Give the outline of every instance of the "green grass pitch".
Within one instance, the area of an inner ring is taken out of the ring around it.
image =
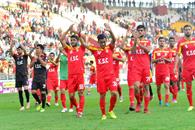
[[[74,113],[61,113],[61,105],[59,100],[60,107],[55,107],[53,101],[50,108],[47,107],[45,112],[41,113],[36,111],[34,105],[34,101],[31,95],[31,109],[23,112],[19,112],[19,103],[17,94],[4,94],[0,95],[0,130],[195,130],[195,109],[191,112],[187,112],[188,104],[185,92],[181,91],[179,93],[179,98],[177,104],[170,103],[170,107],[160,106],[159,107],[156,92],[156,88],[153,84],[154,99],[150,102],[149,109],[152,112],[149,114],[144,114],[142,107],[142,112],[138,113],[132,112],[127,113],[128,108],[129,104],[128,93],[127,85],[123,85],[124,102],[120,103],[119,100],[114,110],[118,118],[114,120],[109,118],[105,121],[101,121],[101,113],[99,107],[99,96],[96,91],[96,89],[92,89],[92,93],[90,96],[86,96],[86,100],[85,105],[84,114],[83,118],[77,119]],[[106,106],[108,111],[109,99],[110,95],[111,94],[107,93],[107,104]],[[69,99],[66,104],[69,106]]]

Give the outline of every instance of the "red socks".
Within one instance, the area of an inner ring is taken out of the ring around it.
[[[168,103],[169,101],[169,95],[167,93],[165,96],[165,103]]]
[[[83,96],[78,97],[80,98],[79,103],[79,111],[82,112],[83,112],[83,111],[85,100],[84,94]]]
[[[106,103],[105,100],[105,96],[104,98],[100,98],[100,103],[99,101],[100,105],[100,109],[102,113],[102,115],[106,115],[105,108]]]
[[[111,96],[110,101],[110,103],[109,112],[113,110],[116,103],[117,97],[118,96]]]
[[[129,88],[129,94],[130,106],[134,106],[134,88]]]
[[[186,82],[186,84],[187,92],[186,90],[188,100],[191,107],[192,106],[193,106],[192,91],[192,84],[187,84]]]
[[[62,94],[60,95],[61,101],[63,108],[66,108],[66,99],[65,94]]]
[[[47,95],[47,102],[50,103],[51,99],[51,95]]]

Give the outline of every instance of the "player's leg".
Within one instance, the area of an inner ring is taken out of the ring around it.
[[[159,105],[162,105],[162,99],[161,88],[161,84],[156,84],[157,88],[157,96],[158,94]]]
[[[44,82],[39,84],[40,86],[41,95],[42,107],[40,111],[40,112],[44,112],[45,111],[46,99],[46,88],[47,90],[45,82]]]
[[[24,106],[23,96],[23,92],[22,87],[19,87],[17,88],[18,92],[19,100],[20,104],[21,108],[20,106],[20,111],[23,111],[25,109]]]
[[[76,116],[81,117],[82,117],[84,106],[85,100],[84,93],[84,89],[80,89],[79,91],[78,89],[79,101],[79,109],[77,114],[79,114]]]
[[[128,79],[129,93],[129,98],[130,104],[129,109],[130,111],[134,111],[135,110],[134,105],[134,96],[135,98],[134,93],[134,85],[133,80],[131,75],[130,77],[130,73],[128,69],[127,81]]]
[[[40,110],[40,107],[41,101],[38,95],[37,94],[37,88],[38,90],[37,85],[38,85],[36,81],[35,83],[33,80],[32,85],[32,90],[31,91],[32,95],[37,103],[40,105],[37,106],[37,110]]]
[[[156,79],[157,93],[160,107],[162,104],[162,96],[161,91],[162,77],[160,75],[156,74]]]
[[[117,117],[113,111],[117,100],[117,91],[115,90],[113,90],[109,93],[111,93],[110,101],[109,114],[111,118],[116,119]]]
[[[186,82],[186,92],[189,104],[190,108],[189,106],[188,111],[194,110],[193,109],[193,104],[192,91],[192,82]]]
[[[140,88],[140,81],[136,81],[134,84],[135,90],[135,97],[137,101],[136,109],[135,110],[136,112],[140,112],[141,104],[140,91],[139,86]]]
[[[177,82],[173,82],[173,90],[174,92],[173,97],[173,101],[172,99],[173,103],[177,103],[177,101],[178,89]]]
[[[77,82],[77,86],[78,84],[77,88],[79,97],[79,109],[77,115],[78,113],[78,117],[82,117],[84,107],[85,99],[84,92],[85,88],[84,83],[84,79],[83,75],[78,75]]]
[[[30,95],[29,90],[27,85],[25,85],[24,88],[25,95],[27,104],[26,109],[30,109]]]
[[[46,104],[49,108],[51,104],[52,93],[52,90],[48,90],[47,99],[47,103]]]
[[[165,106],[169,106],[169,94],[170,96],[169,92],[170,94],[169,87],[169,83],[164,83],[165,89]]]
[[[54,88],[53,87],[53,81],[52,80],[48,80],[46,81],[47,85],[47,93],[48,91],[47,96],[47,102],[46,104],[49,108],[51,104],[52,92]]]
[[[59,89],[58,84],[58,79],[54,81],[54,88],[55,102],[55,106],[59,106],[58,101],[58,93]]]
[[[106,102],[106,98],[105,100],[106,96],[106,93],[100,93],[100,97],[99,101],[101,113],[102,113],[102,120],[105,120],[107,118],[106,115],[106,108],[105,110]]]
[[[149,112],[148,107],[150,100],[150,91],[149,84],[145,84],[147,85],[144,85],[144,113],[148,113]]]
[[[118,78],[116,79],[117,85],[117,89],[119,96],[119,101],[122,102],[123,102],[122,89],[120,85],[120,79]]]
[[[60,80],[60,97],[62,105],[63,108],[61,112],[66,112],[67,110],[66,103],[66,99],[65,90],[67,86],[66,85],[66,80]]]
[[[151,84],[149,84],[150,97],[150,100],[154,99],[153,98],[153,93]]]

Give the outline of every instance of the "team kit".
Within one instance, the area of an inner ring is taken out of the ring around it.
[[[68,111],[66,104],[66,98],[69,98],[70,102],[69,112],[73,112],[75,108],[77,117],[80,118],[84,115],[85,98],[84,89],[85,91],[84,76],[85,65],[84,57],[86,50],[90,51],[93,56],[94,56],[96,65],[93,65],[93,61],[90,61],[90,73],[89,84],[97,84],[97,91],[100,96],[99,101],[99,105],[101,112],[101,120],[106,120],[108,115],[111,118],[116,119],[117,115],[113,112],[117,101],[118,94],[121,102],[122,100],[122,93],[120,85],[119,70],[119,62],[125,62],[122,54],[116,50],[119,48],[127,58],[127,78],[129,94],[129,111],[141,112],[143,107],[143,112],[146,114],[150,113],[148,107],[153,95],[151,87],[152,80],[151,69],[151,64],[155,69],[155,81],[157,88],[157,94],[159,102],[159,105],[169,106],[170,94],[171,93],[173,102],[177,104],[177,98],[178,88],[177,83],[179,74],[179,64],[181,64],[182,72],[182,81],[186,83],[186,91],[189,104],[188,112],[193,110],[192,87],[192,81],[195,75],[195,38],[192,37],[192,28],[189,24],[184,26],[184,36],[177,41],[174,37],[169,37],[168,40],[163,36],[159,36],[157,40],[158,47],[152,50],[152,43],[145,37],[146,31],[145,26],[140,25],[134,30],[128,30],[126,36],[119,45],[115,45],[116,39],[109,25],[105,26],[105,32],[97,35],[97,46],[91,45],[85,42],[85,35],[80,32],[75,31],[72,24],[60,37],[60,42],[62,46],[59,49],[59,53],[56,57],[54,52],[50,52],[48,57],[44,51],[44,46],[41,44],[36,44],[28,54],[23,44],[16,48],[16,54],[13,49],[15,43],[10,39],[10,55],[14,58],[16,67],[16,82],[15,86],[18,90],[20,105],[20,111],[30,108],[30,94],[28,88],[28,66],[33,69],[31,92],[33,97],[37,104],[36,110],[44,113],[46,105],[50,106],[51,97],[53,92],[55,99],[55,105],[58,105],[58,91],[60,91],[60,98],[62,106],[62,112]],[[106,95],[109,90],[110,92],[110,102],[108,112],[106,112]],[[161,88],[164,84],[165,92],[164,98],[162,99]],[[23,89],[24,91],[27,103],[26,108],[24,108]],[[76,92],[78,92],[79,101],[76,100]],[[70,96],[64,94],[67,90]],[[28,65],[28,58],[30,58],[30,65]],[[108,32],[110,36],[107,36]]]

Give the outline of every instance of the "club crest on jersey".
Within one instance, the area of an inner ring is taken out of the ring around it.
[[[101,53],[101,51],[97,51],[97,54],[100,55]]]
[[[161,55],[160,51],[158,54],[157,52],[157,56],[161,56]]]
[[[98,59],[98,64],[105,64],[109,63],[108,58],[100,58],[102,59]]]

